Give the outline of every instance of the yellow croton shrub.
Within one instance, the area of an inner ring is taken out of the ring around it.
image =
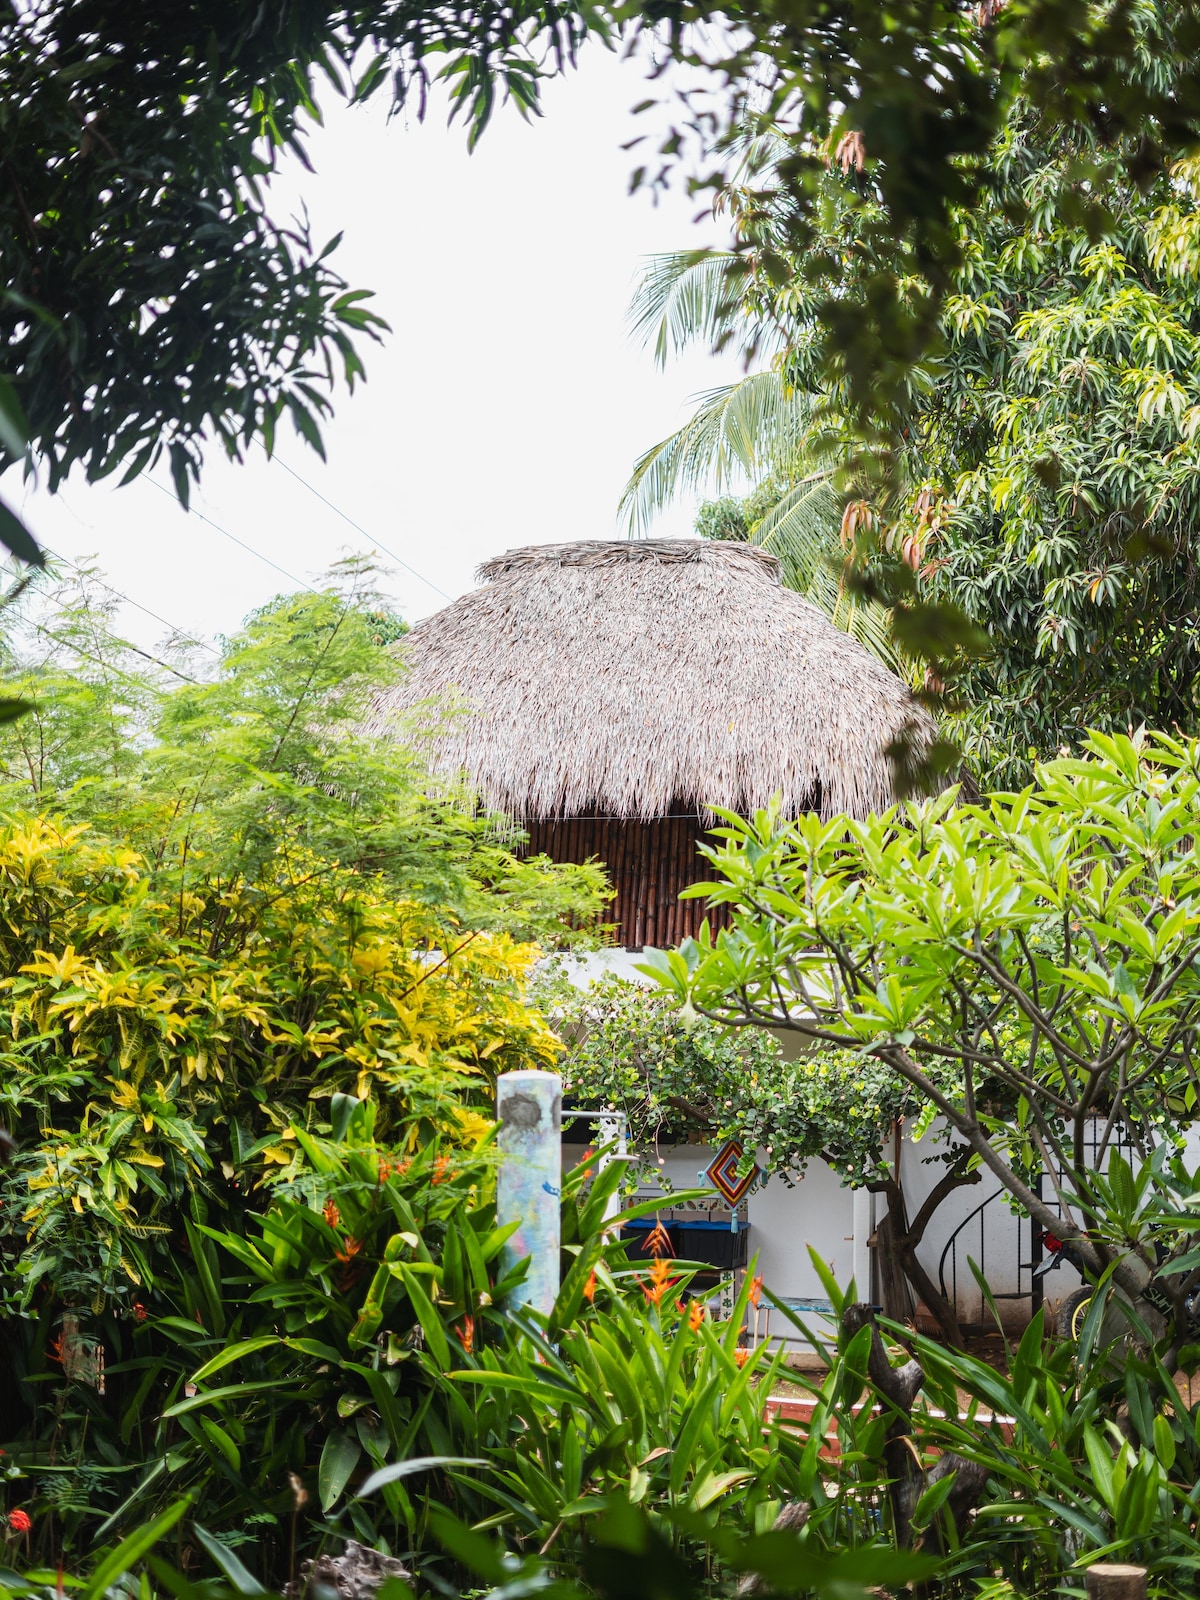
[[[330,1098],[338,1091],[376,1101],[380,1136],[410,1146],[434,1139],[473,1147],[490,1128],[491,1081],[499,1070],[553,1064],[559,1041],[522,997],[536,947],[455,925],[424,906],[391,903],[376,885],[294,851],[270,883],[205,881],[160,877],[139,854],[46,816],[0,820],[0,1104],[19,1149],[9,1170],[0,1232],[20,1255],[26,1296],[38,1276],[51,1271],[60,1293],[77,1267],[94,1294],[111,1273],[140,1279],[157,1236],[185,1197],[194,1211],[208,1199],[235,1200],[298,1160],[293,1129],[327,1122]]]

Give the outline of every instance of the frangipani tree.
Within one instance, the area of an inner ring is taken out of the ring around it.
[[[1024,1209],[1046,1229],[1073,1244],[1090,1271],[1137,1299],[1152,1276],[1174,1309],[1177,1336],[1185,1326],[1184,1302],[1200,1273],[1183,1269],[1187,1221],[1156,1217],[1165,1260],[1149,1248],[1152,1220],[1146,1190],[1117,1162],[1107,1180],[1097,1172],[1120,1124],[1167,1187],[1187,1187],[1181,1170],[1168,1162],[1196,1105],[1195,1042],[1200,1016],[1200,861],[1193,844],[1200,793],[1200,744],[1157,735],[1090,735],[1083,759],[1059,759],[1040,768],[1030,788],[963,807],[953,791],[861,822],[808,816],[788,823],[770,808],[748,821],[729,815],[709,853],[719,878],[693,891],[736,908],[732,927],[651,958],[656,977],[694,1011],[729,1022],[792,1029],[821,1044],[853,1048],[885,1065],[945,1121]],[[1050,1193],[1038,1193],[1038,1172],[1048,1175]]]

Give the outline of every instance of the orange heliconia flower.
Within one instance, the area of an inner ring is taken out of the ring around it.
[[[357,1260],[364,1248],[364,1241],[351,1235],[344,1242],[343,1246],[335,1252],[335,1260],[341,1264],[343,1269],[337,1280],[337,1288],[343,1293],[351,1288],[362,1274],[364,1263]]]
[[[656,1259],[652,1265],[648,1280],[644,1280],[641,1285],[648,1302],[659,1307],[663,1299],[674,1287],[676,1281],[670,1278],[670,1262],[663,1259]]]
[[[748,1297],[750,1305],[757,1307],[760,1301],[763,1284],[763,1280],[761,1275],[756,1275],[752,1280]]]
[[[705,1312],[703,1305],[698,1299],[693,1299],[688,1309],[688,1326],[693,1331],[697,1331],[701,1326],[704,1320]]]
[[[594,1301],[597,1284],[596,1274],[593,1269],[589,1274],[582,1291],[584,1298],[589,1302]]]
[[[751,1353],[748,1347],[744,1346],[740,1346],[735,1349],[734,1355],[738,1368],[744,1367],[749,1358]]]
[[[338,1227],[340,1223],[340,1212],[333,1200],[329,1198],[323,1208],[322,1215],[327,1224],[332,1228]]]
[[[434,1185],[439,1184],[445,1180],[447,1176],[452,1176],[449,1172],[450,1164],[450,1157],[446,1154],[437,1158],[434,1164],[431,1181]]]
[[[673,1258],[673,1249],[670,1236],[660,1220],[656,1220],[655,1228],[648,1235],[645,1248],[654,1258]]]
[[[463,1348],[464,1352],[468,1354],[472,1353],[474,1345],[475,1320],[470,1314],[463,1318],[461,1325],[454,1330]]]

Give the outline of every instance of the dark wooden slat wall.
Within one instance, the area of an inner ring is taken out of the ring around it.
[[[682,889],[711,875],[697,848],[707,831],[699,815],[678,813],[646,821],[594,816],[556,818],[526,823],[530,842],[524,847],[527,854],[544,854],[559,862],[580,863],[593,857],[605,864],[616,892],[603,920],[617,923],[617,941],[627,948],[668,947],[697,932],[706,914],[704,900],[678,900]],[[713,927],[728,925],[729,913],[722,907],[707,912]]]

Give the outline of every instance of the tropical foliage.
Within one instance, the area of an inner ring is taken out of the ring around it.
[[[819,333],[823,299],[810,280],[812,254],[852,298],[886,270],[865,214],[884,205],[869,174],[846,160],[828,172],[823,227],[803,256],[789,254],[785,222],[761,204],[760,186],[787,148],[777,137],[753,140],[723,200],[743,249],[739,255],[697,252],[664,258],[648,270],[634,312],[661,356],[691,340],[729,340],[771,358],[767,368],[704,400],[690,423],[639,461],[625,500],[638,525],[680,487],[760,485],[746,505],[705,513],[723,535],[752,538],[781,554],[792,581],[877,651],[903,659],[905,644],[933,662],[927,686],[952,689],[959,737],[974,768],[992,782],[1024,782],[1033,761],[1078,743],[1085,728],[1196,727],[1191,617],[1197,605],[1191,502],[1197,394],[1189,387],[1195,344],[1196,176],[1190,157],[1151,184],[1106,165],[1095,137],[1068,136],[1018,101],[993,145],[987,193],[955,215],[958,259],[938,314],[938,350],[906,370],[894,437],[881,410],[876,452],[859,449],[850,373],[825,361]],[[915,277],[904,291],[915,307],[929,289]]]
[[[6,1012],[2,1097],[21,1152],[7,1181],[6,1232],[19,1253],[5,1290],[11,1305],[85,1305],[99,1312],[130,1303],[161,1251],[174,1249],[177,1220],[195,1194],[255,1189],[272,1167],[289,1168],[296,1153],[293,1129],[327,1117],[334,1092],[380,1099],[382,1126],[453,1132],[471,1100],[484,1100],[494,1071],[553,1061],[556,1041],[520,1003],[520,986],[532,953],[503,935],[462,937],[421,907],[395,903],[380,886],[368,887],[296,853],[293,883],[237,882],[221,892],[199,886],[165,898],[133,852],[94,841],[85,831],[33,818],[0,829]]]
[[[1072,214],[1080,152],[1040,145],[1038,128],[1025,118],[1011,127],[998,154],[1006,188],[995,204],[978,209],[964,235],[964,262],[945,312],[946,353],[921,405],[921,438],[909,461],[913,489],[894,528],[929,598],[950,597],[988,630],[994,645],[989,657],[968,667],[959,689],[972,708],[965,722],[969,753],[1001,782],[1024,781],[1032,759],[1078,744],[1085,728],[1173,727],[1192,732],[1197,724],[1192,616],[1197,603],[1193,458],[1200,397],[1191,380],[1196,339],[1197,171],[1186,162],[1148,193],[1115,183],[1103,191],[1110,219],[1094,239],[1081,232]],[[1006,215],[1008,194],[1019,196],[1027,209],[1019,227]]]
[[[956,1345],[963,1341],[954,1307],[925,1270],[917,1251],[940,1205],[959,1185],[979,1181],[967,1146],[942,1139],[942,1127],[929,1139],[924,1160],[945,1169],[911,1221],[895,1163],[895,1137],[903,1121],[927,1132],[926,1101],[883,1063],[847,1049],[809,1049],[789,1061],[774,1036],[759,1028],[733,1028],[701,1016],[685,1017],[671,995],[611,976],[580,990],[569,984],[554,985],[542,969],[531,993],[568,1045],[559,1067],[569,1105],[624,1111],[629,1138],[647,1176],[660,1185],[667,1180],[658,1165],[659,1148],[699,1140],[716,1148],[733,1139],[743,1148],[742,1171],[761,1163],[767,1182],[776,1177],[790,1187],[801,1180],[810,1161],[820,1158],[847,1184],[885,1196],[888,1210],[877,1239],[879,1259],[893,1262]],[[887,1286],[884,1300],[900,1299],[897,1312],[908,1309],[908,1292]]]
[[[601,871],[516,860],[466,794],[433,793],[403,732],[371,741],[354,733],[373,695],[399,668],[379,638],[387,620],[358,563],[323,590],[264,607],[197,678],[193,652],[173,652],[152,672],[137,669],[87,582],[47,630],[36,602],[9,639],[10,660],[37,709],[5,730],[0,852],[1,1086],[9,1163],[0,1181],[0,1269],[5,1367],[0,1403],[9,1460],[46,1559],[169,1505],[186,1488],[232,1542],[263,1542],[265,1573],[296,1557],[294,1488],[311,1467],[322,1502],[369,1432],[362,1417],[323,1454],[345,1386],[326,1378],[330,1360],[391,1370],[418,1321],[422,1277],[445,1252],[444,1284],[458,1284],[473,1314],[497,1282],[488,1140],[497,1071],[553,1063],[559,1042],[523,999],[537,936],[566,940],[604,901]],[[233,1349],[249,1365],[234,1407],[194,1405],[196,1372]],[[383,1402],[364,1378],[342,1420]],[[463,1289],[464,1228],[480,1230]]]
[[[1191,1216],[1178,1208],[1185,1181],[1170,1164],[1196,1108],[1192,1052],[1200,1005],[1194,957],[1200,905],[1191,820],[1200,786],[1200,746],[1159,735],[1138,740],[1091,734],[1084,759],[1064,758],[1040,768],[1032,789],[961,807],[954,792],[859,823],[810,817],[787,824],[770,809],[747,821],[730,817],[710,857],[720,877],[700,891],[735,908],[733,927],[655,958],[659,978],[688,1006],[717,1018],[759,1022],[873,1056],[920,1096],[1047,1233],[1070,1243],[1091,1276],[1108,1279],[1135,1302],[1152,1282],[1167,1315],[1175,1354],[1190,1337],[1188,1300],[1200,1279],[1189,1245]],[[1110,1160],[1111,1181],[1100,1174],[1120,1124],[1148,1161],[1143,1196]],[[1033,1175],[1048,1173],[1053,1192],[1038,1194]]]

